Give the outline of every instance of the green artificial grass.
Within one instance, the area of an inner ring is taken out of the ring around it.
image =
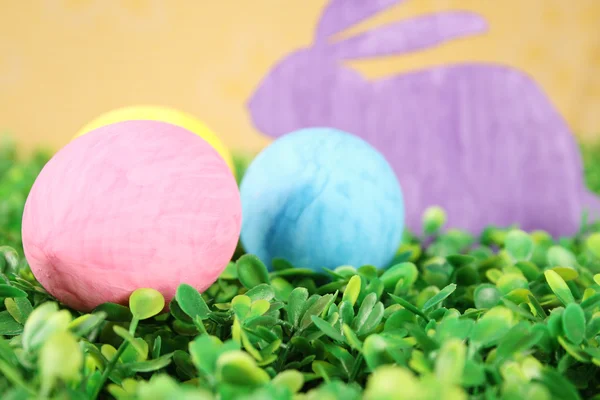
[[[422,216],[427,235],[420,237],[407,234],[392,267],[384,271],[370,266],[343,266],[320,275],[278,259],[274,272],[268,272],[260,260],[240,249],[216,283],[203,294],[182,283],[168,313],[163,313],[164,299],[153,289],[139,289],[130,296],[129,307],[106,303],[87,315],[62,307],[35,281],[21,253],[20,219],[26,194],[48,156],[41,153],[25,160],[17,160],[13,146],[5,146],[0,152],[0,299],[0,396],[1,400],[115,398],[119,400],[266,399],[374,399],[440,400],[479,399],[511,399],[551,400],[600,399],[600,227],[584,224],[576,236],[555,241],[544,232],[524,232],[514,228],[489,228],[477,237],[455,230],[444,230],[445,212],[433,207]],[[593,151],[585,150],[586,176],[592,189],[600,189],[600,160]],[[242,172],[249,158],[237,159],[236,164]]]

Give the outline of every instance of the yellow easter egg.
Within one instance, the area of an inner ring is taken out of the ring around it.
[[[146,106],[132,106],[124,107],[110,111],[101,115],[83,127],[74,137],[74,139],[100,127],[119,122],[129,120],[148,120],[166,122],[183,128],[196,134],[208,142],[221,156],[235,176],[235,170],[232,157],[228,150],[219,138],[202,122],[190,114],[171,108],[159,106],[144,105]]]

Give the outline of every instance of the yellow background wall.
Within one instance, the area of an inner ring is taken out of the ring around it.
[[[310,44],[314,27],[327,0],[0,0],[0,131],[9,131],[28,150],[41,143],[55,147],[64,145],[81,126],[102,112],[124,105],[150,103],[173,106],[197,115],[221,135],[226,144],[235,149],[258,150],[269,141],[252,128],[244,103],[259,81],[279,58],[296,48]],[[466,9],[482,13],[490,23],[490,34],[461,40],[419,53],[356,63],[355,67],[370,78],[450,62],[477,61],[494,62],[515,66],[530,73],[545,90],[579,137],[588,138],[600,133],[600,38],[598,24],[600,20],[600,0],[409,0],[349,30],[353,33],[383,23],[435,10]]]

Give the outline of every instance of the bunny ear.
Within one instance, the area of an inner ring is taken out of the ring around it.
[[[411,19],[392,23],[330,45],[328,50],[338,59],[360,58],[399,54],[435,46],[450,40],[462,37],[487,32],[488,25],[484,18],[474,13],[463,11],[448,11],[440,13],[416,17]]]
[[[316,42],[325,42],[329,36],[336,34],[358,22],[366,19],[381,11],[405,0],[331,0],[323,12],[316,31]]]

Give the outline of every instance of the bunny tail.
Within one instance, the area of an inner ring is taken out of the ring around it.
[[[352,59],[401,54],[433,47],[454,39],[483,33],[488,30],[488,23],[483,17],[475,13],[466,11],[445,11],[438,13],[420,16],[409,19],[388,24],[365,32],[356,36],[330,45],[331,51],[337,59]]]
[[[366,19],[381,11],[405,0],[358,0],[354,1],[344,0],[331,0],[324,10],[316,30],[316,42],[324,41],[330,36],[340,32],[358,22]]]
[[[597,194],[585,189],[582,197],[582,201],[583,211],[587,212],[587,218],[588,222],[600,221],[600,198]]]

